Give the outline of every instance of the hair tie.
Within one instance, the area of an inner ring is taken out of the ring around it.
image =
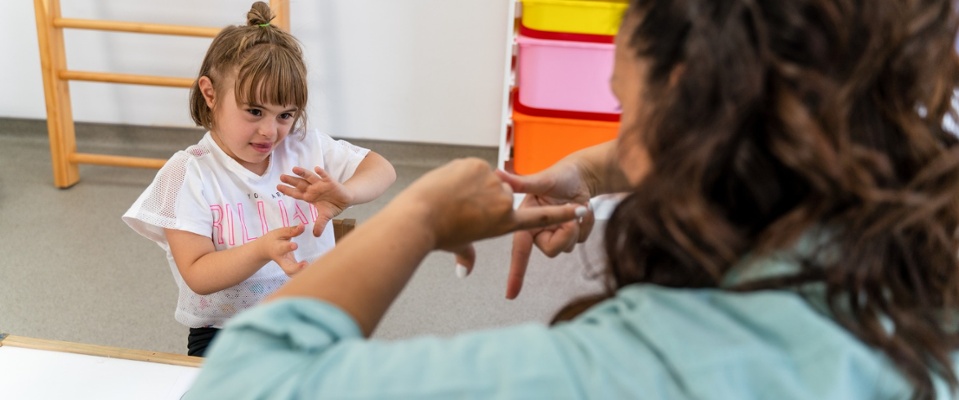
[[[270,23],[261,23],[263,24],[258,24],[258,26],[262,28],[265,27],[269,27],[270,25]]]

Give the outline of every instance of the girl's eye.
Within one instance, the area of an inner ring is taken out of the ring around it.
[[[292,119],[295,116],[291,113],[284,113],[280,115],[280,118],[284,120]]]
[[[262,115],[262,111],[258,109],[248,109],[247,111],[252,115],[256,116],[260,116]]]

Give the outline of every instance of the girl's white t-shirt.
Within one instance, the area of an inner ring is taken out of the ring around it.
[[[317,211],[311,204],[284,195],[277,190],[281,174],[292,174],[293,167],[298,166],[308,169],[319,166],[340,183],[350,178],[369,151],[341,140],[336,140],[314,129],[290,134],[273,152],[268,168],[262,176],[249,171],[221,150],[208,131],[199,143],[175,154],[163,167],[152,182],[122,218],[135,231],[158,244],[165,252],[179,291],[176,320],[189,327],[220,327],[226,320],[242,310],[253,306],[288,280],[287,276],[275,262],[269,262],[247,280],[233,287],[208,295],[199,295],[188,287],[179,273],[164,233],[164,229],[178,229],[211,238],[217,251],[243,245],[274,229],[305,224],[305,232],[292,240],[299,246],[294,252],[296,259],[311,262],[334,246],[332,222],[328,223],[320,238],[314,237],[312,233]]]

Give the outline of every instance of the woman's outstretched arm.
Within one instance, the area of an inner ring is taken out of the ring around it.
[[[391,304],[406,284],[422,260],[430,251],[440,249],[460,254],[472,254],[471,242],[523,229],[547,226],[571,220],[584,213],[585,208],[574,205],[564,205],[514,211],[512,191],[485,161],[477,159],[461,159],[429,172],[401,193],[380,212],[358,227],[331,251],[314,262],[315,268],[307,267],[267,300],[289,297],[311,297],[331,303],[352,316],[366,337],[371,334]]]

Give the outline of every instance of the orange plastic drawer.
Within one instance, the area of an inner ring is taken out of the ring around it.
[[[513,126],[513,168],[515,173],[523,175],[535,173],[547,168],[564,157],[578,150],[617,138],[619,122],[543,117],[525,114],[514,109],[512,114]]]

